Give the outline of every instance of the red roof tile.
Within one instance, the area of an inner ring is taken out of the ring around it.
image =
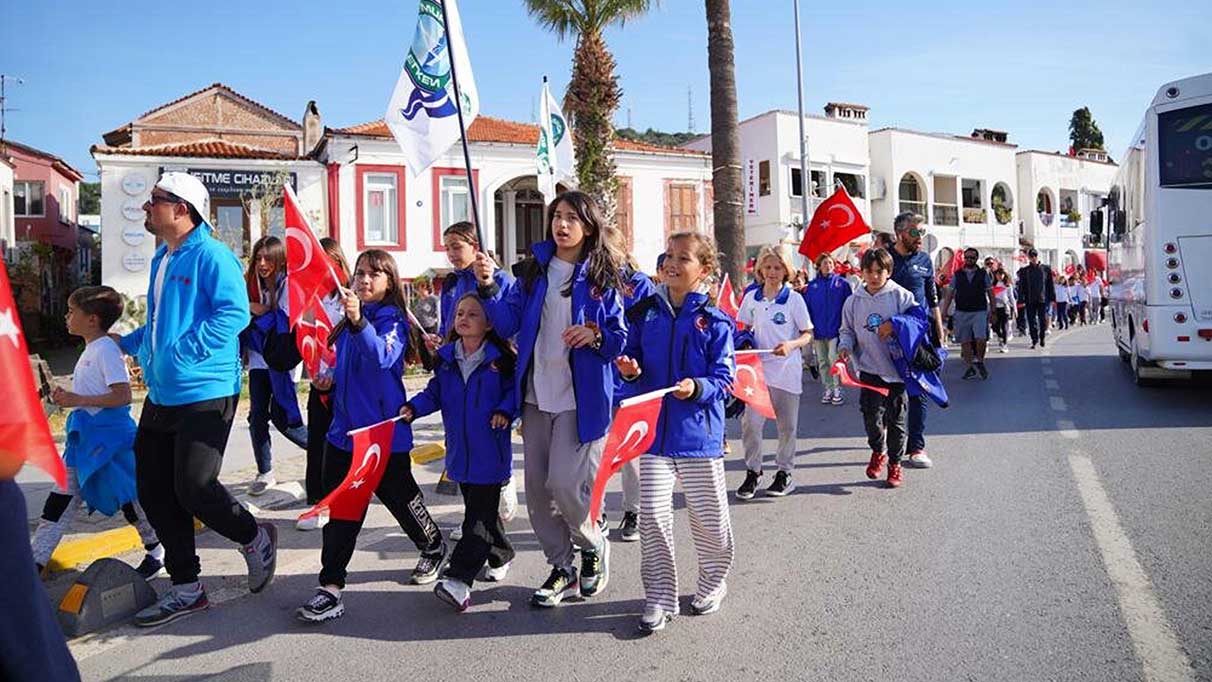
[[[469,142],[508,143],[528,145],[537,145],[539,133],[538,126],[481,115],[473,121],[468,130]],[[620,139],[615,139],[614,148],[618,151],[632,151],[648,153],[694,156],[708,156],[705,152],[694,150],[643,143]],[[387,138],[392,136],[383,119],[345,128],[329,129],[334,134]]]
[[[93,154],[101,153],[106,154],[208,158],[291,160],[304,159],[308,158],[273,150],[268,150],[240,143],[216,139],[207,139],[188,142],[134,147],[114,147],[95,144],[90,150]]]

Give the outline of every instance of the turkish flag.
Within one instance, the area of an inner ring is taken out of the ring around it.
[[[322,370],[322,366],[335,367],[335,350],[327,344],[332,327],[325,310],[318,299],[313,297],[307,308],[312,314],[312,320],[300,319],[296,327],[296,340],[298,349],[309,376],[314,379]]]
[[[949,278],[953,276],[958,271],[964,268],[963,248],[955,251],[952,259],[945,265],[942,272]]]
[[[1068,263],[1064,268],[1064,273],[1067,275],[1074,275],[1076,272],[1076,266],[1072,263]]]
[[[350,432],[353,437],[353,459],[349,471],[339,486],[302,516],[314,516],[327,509],[332,520],[360,521],[364,517],[372,495],[384,475],[391,453],[391,447],[396,419],[391,419]]]
[[[289,295],[289,315],[290,327],[294,328],[313,298],[323,297],[341,285],[326,254],[299,207],[297,198],[289,184],[284,184],[283,202],[287,264],[287,284]]]
[[[725,273],[719,292],[719,300],[718,307],[733,319],[736,325],[737,330],[743,330],[746,326],[737,320],[739,309],[736,301],[735,294],[728,273]]]
[[[820,204],[814,213],[799,248],[799,253],[812,260],[822,253],[830,252],[849,243],[851,240],[869,233],[869,227],[843,187],[839,187],[832,196]]]
[[[627,462],[643,454],[651,446],[656,434],[656,430],[664,395],[674,390],[670,388],[645,394],[621,401],[619,410],[615,415],[604,447],[602,459],[595,480],[590,503],[590,521],[596,524],[600,515],[600,509],[608,481]]]
[[[995,297],[999,296],[1007,290],[1006,286],[1001,284],[997,284],[992,287],[992,291]]]
[[[866,384],[862,383],[855,379],[849,372],[846,362],[842,360],[838,360],[831,368],[830,373],[838,377],[841,383],[848,386],[871,390],[885,397],[889,395],[889,389]]]
[[[26,345],[5,266],[0,262],[0,367],[8,378],[8,388],[5,409],[0,411],[0,479],[12,479],[27,461],[51,475],[61,489],[66,489],[66,469],[53,440],[37,391]]]
[[[766,383],[760,353],[738,353],[735,358],[736,366],[736,378],[731,387],[732,394],[769,419],[776,419],[768,387]]]

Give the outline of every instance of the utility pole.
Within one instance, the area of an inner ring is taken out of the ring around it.
[[[6,131],[6,112],[11,111],[17,111],[6,106],[6,97],[5,93],[6,87],[6,81],[12,80],[19,84],[23,84],[24,81],[20,78],[4,74],[0,74],[0,142],[4,142]]]
[[[807,139],[804,127],[803,87],[799,0],[793,0],[796,62],[796,75],[800,148],[801,190],[801,228],[806,227],[811,216],[808,211],[809,202],[808,198],[811,191],[811,176],[809,170]],[[802,237],[802,233],[794,236],[798,239]]]

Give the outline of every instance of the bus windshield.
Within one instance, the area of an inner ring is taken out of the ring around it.
[[[1160,169],[1160,183],[1163,187],[1212,189],[1212,103],[1158,114],[1158,145]]]

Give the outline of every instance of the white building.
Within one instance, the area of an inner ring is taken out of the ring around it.
[[[14,183],[14,164],[0,148],[0,256],[7,258],[10,250],[15,244]]]
[[[746,243],[751,258],[761,246],[789,238],[798,240],[802,234],[793,226],[801,226],[806,222],[802,215],[801,202],[802,193],[799,126],[797,113],[783,110],[773,110],[739,122],[746,209],[745,223]],[[826,107],[826,116],[807,115],[804,119],[811,182],[810,191],[809,214],[842,183],[867,221],[871,221],[868,180],[869,159],[866,117],[867,108],[860,105],[832,103]],[[684,147],[710,153],[711,139],[709,134],[689,142]]]
[[[1106,152],[1098,150],[1080,150],[1075,156],[1031,150],[1019,152],[1016,156],[1019,202],[1025,209],[1021,217],[1024,237],[1040,252],[1041,260],[1052,264],[1062,270],[1069,265],[1083,264],[1083,251],[1087,241],[1090,212],[1099,207],[1108,194],[1118,167],[1108,159]]]

